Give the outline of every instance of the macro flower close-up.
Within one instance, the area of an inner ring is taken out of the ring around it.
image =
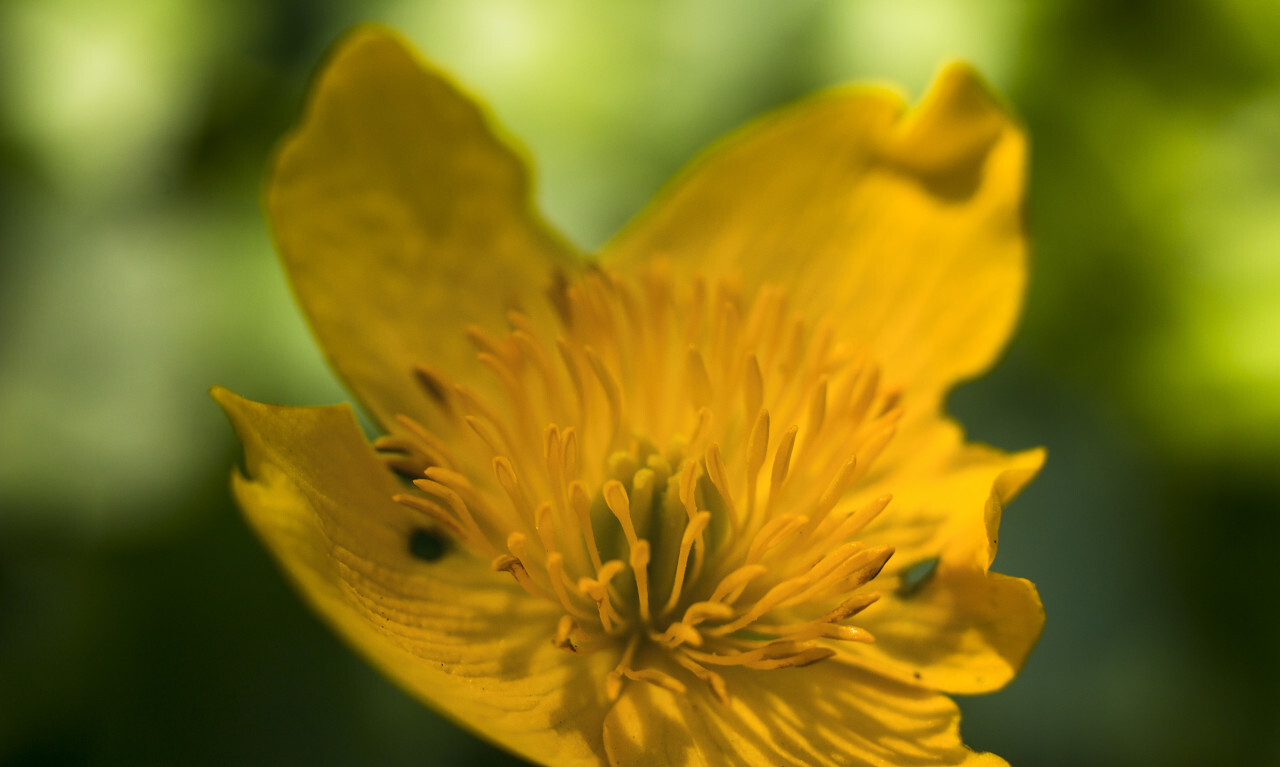
[[[1044,612],[1032,583],[990,571],[1003,507],[1042,465],[1042,451],[1009,454],[968,442],[940,408],[948,386],[987,367],[1010,335],[1023,296],[1025,245],[1019,222],[1025,145],[1018,128],[970,69],[952,64],[914,110],[890,92],[864,86],[831,91],[761,120],[709,152],[596,257],[578,255],[531,212],[526,171],[471,103],[388,32],[363,28],[341,41],[317,78],[301,125],[280,149],[265,196],[276,242],[321,347],[385,433],[367,445],[351,409],[262,406],[215,388],[245,445],[247,469],[233,480],[242,510],[308,599],[353,646],[411,692],[512,751],[545,764],[887,763],[960,764],[992,758],[965,750],[951,693],[985,693],[1009,682],[1040,635]]]
[[[262,405],[214,388],[244,445],[245,465],[233,475],[234,493],[251,524],[314,609],[385,675],[444,714],[519,755],[544,764],[995,764],[1004,760],[965,748],[952,695],[994,692],[1017,674],[1040,634],[1045,614],[1031,582],[992,571],[1003,508],[1042,466],[1043,450],[1009,453],[969,441],[943,408],[950,387],[989,368],[1012,334],[1025,292],[1027,248],[1022,213],[1026,147],[1021,127],[967,65],[947,65],[915,107],[887,88],[857,85],[826,91],[752,122],[702,155],[596,255],[581,254],[534,213],[528,171],[486,114],[390,31],[362,27],[339,42],[317,75],[299,127],[281,145],[265,198],[274,239],[299,302],[332,366],[377,426],[370,442],[351,408]]]
[[[260,0],[6,0],[0,3],[0,766],[13,767],[801,766],[1170,767],[1280,765],[1280,611],[1273,547],[1280,534],[1280,4],[1257,1],[693,0],[647,3],[588,0]]]

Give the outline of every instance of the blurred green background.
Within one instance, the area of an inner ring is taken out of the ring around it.
[[[226,477],[240,450],[205,390],[216,382],[260,400],[312,405],[345,399],[313,347],[272,253],[257,199],[270,148],[296,118],[308,75],[328,45],[352,23],[375,19],[395,26],[489,105],[533,157],[542,207],[583,248],[598,246],[697,150],[751,116],[827,85],[865,77],[895,81],[917,96],[944,59],[974,61],[1026,121],[1033,141],[1029,218],[1035,251],[1026,319],[999,369],[953,394],[951,405],[975,438],[1011,449],[1047,445],[1049,465],[1005,516],[998,569],[1037,581],[1049,612],[1046,634],[1022,675],[1002,694],[962,701],[966,741],[1023,765],[1280,765],[1277,541],[1280,537],[1280,4],[1243,0],[1023,2],[649,0],[628,2],[486,0],[390,1],[4,0],[0,20],[0,763],[13,765],[498,764],[504,757],[410,700],[349,652],[295,597],[229,502]]]

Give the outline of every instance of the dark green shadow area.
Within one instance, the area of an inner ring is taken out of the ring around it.
[[[463,732],[389,683],[345,646],[306,609],[228,499],[226,475],[220,470],[194,493],[182,521],[143,540],[113,545],[75,545],[46,534],[6,534],[0,544],[0,675],[5,691],[0,707],[0,763],[8,765],[286,765],[495,765],[524,763]],[[228,448],[225,466],[239,459]]]

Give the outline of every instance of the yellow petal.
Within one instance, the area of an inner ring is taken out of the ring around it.
[[[876,637],[875,643],[840,649],[868,667],[903,680],[950,693],[973,694],[993,691],[1007,684],[1020,669],[1042,632],[1045,612],[1032,582],[974,568],[954,567],[940,562],[934,575],[908,594],[889,592],[859,617],[858,623]]]
[[[959,714],[953,702],[940,694],[897,682],[835,660],[804,667],[763,673],[728,668],[725,674],[731,697],[728,704],[722,704],[704,687],[692,687],[685,695],[647,684],[629,684],[605,720],[604,741],[610,764],[637,767],[652,765],[757,765],[761,766],[901,764],[924,765],[1002,765],[1006,762],[990,754],[977,754],[963,747],[958,732]]]
[[[899,678],[951,693],[983,693],[1003,686],[1019,671],[1043,629],[1044,613],[1037,590],[1029,581],[988,572],[996,552],[1002,509],[1037,472],[1045,459],[1043,449],[1009,454],[981,445],[965,444],[956,425],[936,419],[919,425],[919,434],[905,434],[896,448],[906,455],[861,494],[871,498],[888,491],[895,496],[887,509],[861,535],[867,540],[895,546],[895,554],[875,582],[883,597],[859,617],[859,624],[877,638],[873,644],[843,649],[863,663]]]
[[[873,88],[853,88],[822,95],[757,121],[706,154],[604,251],[606,260],[631,266],[661,254],[686,271],[740,271],[749,288],[769,281],[790,287],[795,303],[837,318],[851,341],[869,344],[885,367],[887,383],[902,384],[932,403],[951,383],[987,368],[1009,336],[1019,310],[1025,281],[1025,243],[1021,218],[1025,148],[1022,134],[970,69],[956,64],[945,69],[919,107],[908,113],[897,95]]]
[[[574,255],[531,210],[529,183],[522,161],[494,135],[485,115],[442,76],[425,66],[393,33],[366,27],[348,36],[335,48],[313,84],[303,122],[281,147],[269,180],[266,202],[277,246],[311,325],[335,369],[385,426],[399,412],[432,422],[411,371],[421,362],[465,379],[479,368],[461,329],[469,322],[501,329],[504,311],[519,305],[538,310],[556,269],[573,269]]]
[[[598,765],[603,707],[595,680],[607,673],[608,658],[570,656],[550,645],[558,614],[542,601],[528,598],[514,583],[456,546],[434,563],[418,559],[410,553],[410,535],[430,524],[390,498],[403,489],[366,446],[349,407],[293,408],[256,404],[220,388],[212,394],[227,412],[245,446],[246,473],[233,476],[234,494],[254,528],[313,607],[350,643],[406,690],[483,735],[532,759],[557,764]]]
[[[965,443],[960,428],[950,420],[934,417],[911,420],[894,439],[886,453],[879,458],[859,491],[845,502],[854,509],[879,496],[893,495],[891,504],[863,533],[864,538],[895,547],[895,553],[883,573],[889,575],[928,558],[943,557],[953,564],[964,563],[984,569],[989,567],[996,554],[998,528],[1003,507],[1036,475],[1046,459],[1042,448],[1012,454],[981,444]]]

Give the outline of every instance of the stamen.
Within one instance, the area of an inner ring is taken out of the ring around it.
[[[614,670],[610,672],[606,678],[605,687],[606,693],[610,701],[616,700],[621,695],[622,681],[626,672],[630,667],[631,662],[635,655],[639,644],[640,637],[638,634],[632,636],[627,645],[619,662]]]
[[[745,479],[745,492],[747,500],[746,515],[742,526],[750,530],[755,511],[758,476],[766,460],[769,437],[769,414],[767,409],[760,409],[748,440]]]
[[[529,402],[526,394],[521,384],[505,362],[495,355],[486,352],[482,352],[477,355],[477,359],[499,379],[512,401],[514,413],[525,415],[529,414]]]
[[[491,564],[491,568],[495,571],[504,571],[510,573],[521,587],[525,589],[530,595],[542,598],[550,598],[548,594],[531,579],[523,563],[516,556],[509,554],[501,554],[495,558]]]
[[[722,636],[733,633],[747,626],[768,612],[779,606],[806,586],[809,579],[806,575],[784,581],[771,589],[748,610],[738,618],[720,626],[704,630],[704,633],[716,636]]]
[[[579,644],[573,640],[574,634],[580,631],[578,624],[568,615],[564,615],[559,620],[556,631],[553,638],[553,644],[561,649],[577,653],[579,650]]]
[[[464,420],[473,431],[485,444],[491,453],[500,454],[507,452],[506,444],[499,435],[488,423],[473,415],[467,415]]]
[[[751,581],[766,573],[769,569],[760,565],[744,565],[723,578],[710,598],[710,602],[723,602],[730,605],[736,600],[732,595],[740,594],[742,589]]]
[[[726,666],[741,665],[760,670],[807,666],[835,655],[836,651],[828,647],[800,646],[793,642],[782,640],[754,650],[743,652],[732,652],[721,654],[703,652],[686,648],[682,651],[690,658],[704,664],[722,665]]]
[[[837,566],[819,576],[815,575],[814,582],[809,588],[790,599],[782,606],[813,601],[819,598],[828,596],[828,592],[844,593],[857,588],[874,578],[883,567],[894,551],[892,546],[881,546],[857,552],[838,562]]]
[[[629,562],[635,576],[641,621],[647,624],[650,619],[648,576],[647,570],[650,559],[650,546],[648,540],[640,540],[631,550],[631,554]]]
[[[720,602],[706,601],[700,601],[689,606],[681,622],[690,626],[696,626],[708,620],[725,620],[733,616],[735,611],[731,606]]]
[[[527,522],[524,518],[514,513],[508,504],[494,503],[462,473],[439,467],[432,467],[425,471],[425,480],[415,480],[414,484],[420,489],[431,492],[434,486],[425,483],[433,482],[448,489],[454,493],[461,508],[477,527],[481,528],[479,522],[493,521],[492,527],[496,530],[511,530],[515,528],[529,529]]]
[[[808,536],[826,517],[850,486],[854,478],[854,473],[858,465],[857,457],[854,456],[844,463],[830,481],[820,497],[816,505],[811,511],[809,520],[803,533]]]
[[[496,357],[502,358],[507,356],[507,352],[502,342],[493,336],[483,328],[474,324],[470,324],[465,327],[464,331],[467,338],[481,355],[486,353]]]
[[[433,480],[415,480],[414,485],[421,490],[442,500],[453,514],[457,526],[468,532],[467,539],[475,545],[487,544],[486,548],[491,552],[496,550],[484,534],[457,492],[450,488]],[[410,496],[398,496],[407,500],[416,497]],[[428,509],[421,507],[424,512]]]
[[[625,568],[622,562],[617,560],[611,560],[599,568],[595,578],[582,578],[578,584],[579,589],[585,592],[596,602],[601,623],[606,633],[614,633],[614,625],[622,622],[622,618],[612,605],[610,598],[609,584],[613,577]]]
[[[790,535],[801,529],[808,522],[807,517],[794,515],[783,515],[773,519],[762,528],[755,536],[746,558],[749,564],[759,561],[772,549],[778,546]]]
[[[567,478],[575,478],[577,474],[578,460],[578,446],[577,433],[572,426],[564,430],[563,437],[564,475]]]
[[[719,703],[727,706],[729,702],[729,695],[723,677],[699,664],[682,651],[673,655],[676,662],[689,671],[698,679],[708,684]]]
[[[568,376],[578,404],[578,419],[580,423],[588,423],[591,419],[591,412],[587,395],[579,365],[573,349],[565,338],[559,336],[556,340],[556,345],[562,361],[564,369]]]
[[[752,625],[752,631],[759,634],[784,636],[793,641],[799,641],[820,636],[851,641],[868,642],[874,641],[866,630],[837,625],[839,621],[845,620],[860,612],[878,600],[879,594],[872,593],[864,595],[858,595],[846,601],[834,610],[819,618],[804,623],[777,625],[757,623]],[[816,632],[809,636],[805,636],[811,632]]]
[[[502,456],[493,458],[492,464],[495,476],[503,489],[515,510],[522,520],[531,518],[532,514],[529,501],[518,484],[516,473],[508,459]]]
[[[647,682],[681,695],[687,693],[687,687],[673,676],[654,668],[637,669],[629,668],[623,671],[623,675],[632,680]]]
[[[814,549],[823,550],[836,546],[840,542],[848,539],[859,532],[885,509],[893,497],[886,495],[873,500],[847,517],[828,532],[824,534],[821,529],[816,532],[814,541],[811,545]]]
[[[808,444],[813,445],[822,430],[826,414],[828,378],[824,375],[819,378],[811,395],[808,416],[809,429]]]
[[[697,346],[691,345],[688,350],[687,359],[687,374],[689,382],[689,395],[695,406],[702,408],[711,403],[711,384],[708,372],[700,351]]]
[[[590,513],[590,498],[584,483],[576,479],[570,485],[570,501],[582,531],[584,539],[587,543],[593,566],[596,571],[600,571],[602,567],[601,557],[597,546]]]
[[[611,480],[603,486],[603,493],[607,506],[621,525],[629,546],[633,548],[638,544],[638,538],[631,517],[629,500],[625,489],[619,481]]]
[[[543,453],[544,464],[551,497],[548,510],[549,515],[551,505],[562,516],[566,516],[569,505],[565,467],[564,440],[558,427],[552,423],[545,429]],[[571,545],[570,550],[576,553],[581,547]],[[538,521],[539,528],[543,522]]]
[[[379,456],[391,470],[405,477],[417,477],[436,463],[425,453],[416,441],[399,435],[387,435],[376,439],[373,444],[374,449],[379,452]]]
[[[400,415],[396,419],[420,444],[425,453],[432,459],[434,464],[457,469],[457,461],[447,444],[416,421],[408,416]]]
[[[707,406],[701,406],[697,412],[697,422],[688,441],[687,449],[692,453],[697,451],[710,434],[714,423],[714,417],[712,411]]]
[[[590,619],[592,615],[574,604],[567,589],[564,567],[563,555],[558,552],[548,553],[547,562],[547,569],[551,585],[561,605],[568,614],[583,619]]]
[[[865,416],[877,391],[880,373],[878,366],[872,365],[867,375],[859,377],[858,381],[859,387],[853,399],[853,404],[850,410],[850,419],[859,424]]]
[[[786,479],[788,474],[793,447],[799,428],[793,425],[783,435],[775,452],[770,484],[769,509],[772,509]]]
[[[662,635],[650,631],[650,638],[661,644],[668,649],[672,649],[686,643],[696,647],[703,645],[702,634],[694,627],[681,621],[672,623]]]
[[[735,537],[741,526],[741,521],[739,517],[730,491],[727,473],[719,445],[713,442],[706,453],[706,463],[708,476],[718,492],[726,508],[726,515],[733,528]]]
[[[423,513],[432,520],[448,530],[453,536],[471,545],[490,549],[490,553],[494,553],[491,546],[485,546],[489,542],[482,536],[475,536],[473,531],[465,530],[456,517],[450,514],[437,504],[424,497],[406,494],[396,494],[391,500]]]
[[[606,504],[622,526],[630,551],[630,564],[634,574],[638,593],[638,603],[642,621],[648,623],[650,616],[647,569],[650,557],[649,541],[638,539],[631,513],[631,505],[624,487],[616,479],[605,483],[603,490]],[[641,474],[637,473],[637,485],[639,485]]]
[[[743,390],[745,413],[754,413],[762,411],[764,380],[757,356],[753,353],[748,356],[745,369]]]
[[[622,399],[619,385],[609,370],[590,346],[584,349],[591,367],[606,397],[609,408],[609,421],[611,429],[609,443],[612,447],[618,443],[623,417]]]
[[[703,531],[709,522],[711,516],[709,512],[703,511],[695,514],[686,527],[681,539],[680,550],[674,583],[670,596],[662,611],[663,616],[670,613],[679,602],[685,582],[685,577],[690,551],[696,541],[700,539]]]
[[[848,500],[896,433],[901,390],[883,391],[879,367],[853,339],[838,338],[834,322],[790,310],[784,290],[769,285],[751,297],[730,281],[675,283],[672,269],[661,265],[632,278],[597,269],[554,289],[554,312],[508,311],[505,333],[470,325],[465,332],[489,381],[455,384],[425,365],[413,369],[428,404],[445,415],[430,428],[401,415],[396,432],[374,442],[387,466],[415,480],[416,491],[396,494],[393,500],[424,515],[430,524],[511,577],[515,587],[562,612],[549,641],[569,653],[616,652],[619,662],[603,679],[606,697],[619,698],[627,681],[645,682],[682,695],[696,678],[723,704],[730,700],[724,677],[707,667],[728,666],[764,671],[816,663],[834,655],[836,642],[872,642],[871,634],[848,622],[877,599],[865,587],[891,557],[893,548],[858,539],[890,501],[885,493],[855,508]]]

